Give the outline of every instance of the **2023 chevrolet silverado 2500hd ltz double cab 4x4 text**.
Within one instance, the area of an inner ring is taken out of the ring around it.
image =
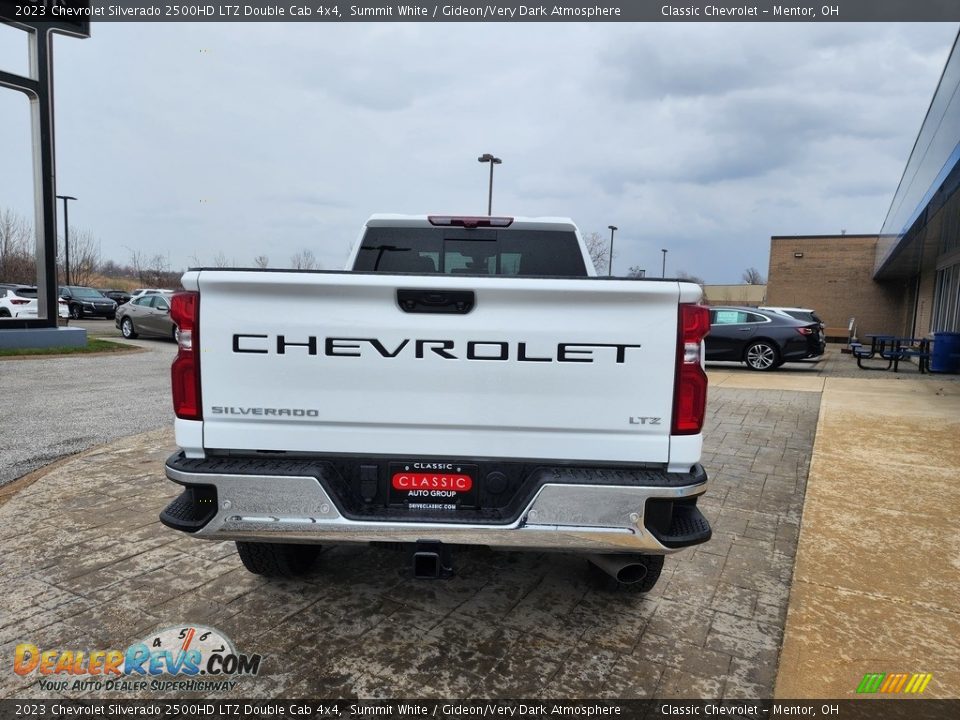
[[[701,342],[710,325],[699,286],[685,281],[597,278],[583,240],[572,221],[563,219],[375,215],[366,223],[345,272],[215,269],[192,269],[183,276],[185,292],[173,296],[172,312],[180,334],[172,375],[177,452],[166,461],[166,476],[185,488],[160,516],[166,525],[201,538],[235,540],[246,568],[264,575],[290,575],[308,570],[321,543],[411,543],[416,576],[438,576],[449,572],[449,547],[460,545],[582,553],[616,582],[642,591],[653,587],[666,554],[710,538],[710,526],[695,505],[708,484],[700,459],[707,386]]]

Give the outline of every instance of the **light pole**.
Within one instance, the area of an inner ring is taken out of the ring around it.
[[[486,153],[477,158],[480,163],[489,162],[490,164],[488,200],[488,216],[492,216],[492,198],[493,176],[494,165],[502,163],[502,160],[489,153]]]
[[[612,276],[612,262],[614,242],[614,234],[616,230],[618,230],[617,226],[611,225],[608,226],[611,232],[610,251],[608,263],[608,276]]]
[[[76,197],[63,195],[56,195],[56,198],[63,200],[64,214],[64,230],[65,270],[65,285],[71,285],[70,276],[69,243],[68,201],[71,200],[77,201]]]
[[[660,249],[663,254],[662,274],[662,278],[665,278],[665,271],[666,257],[668,250],[664,248],[665,249]]]

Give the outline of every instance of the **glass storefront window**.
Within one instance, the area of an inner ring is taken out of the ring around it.
[[[943,331],[960,332],[960,263],[938,270],[934,295],[933,320],[932,328],[934,332]]]

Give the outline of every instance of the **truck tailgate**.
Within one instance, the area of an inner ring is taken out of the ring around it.
[[[681,285],[675,281],[650,281],[264,271],[204,270],[185,275],[185,288],[200,291],[199,340],[204,448],[211,449],[410,456],[664,463],[668,462]],[[405,312],[397,301],[399,290],[472,291],[476,302],[468,313]]]

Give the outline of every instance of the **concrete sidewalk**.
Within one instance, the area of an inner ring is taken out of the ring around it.
[[[960,515],[960,377],[939,375],[856,373],[850,378],[852,366],[837,354],[831,360],[840,372],[825,372],[813,366],[788,373],[757,373],[739,369],[708,369],[711,387],[821,392],[821,404],[807,487],[775,690],[776,698],[855,698],[856,690],[866,673],[932,673],[923,698],[960,698]]]
[[[954,377],[930,376],[922,378],[825,378],[775,695],[779,698],[839,698],[853,696],[865,673],[933,673],[923,697],[960,697],[960,525],[960,385]]]

